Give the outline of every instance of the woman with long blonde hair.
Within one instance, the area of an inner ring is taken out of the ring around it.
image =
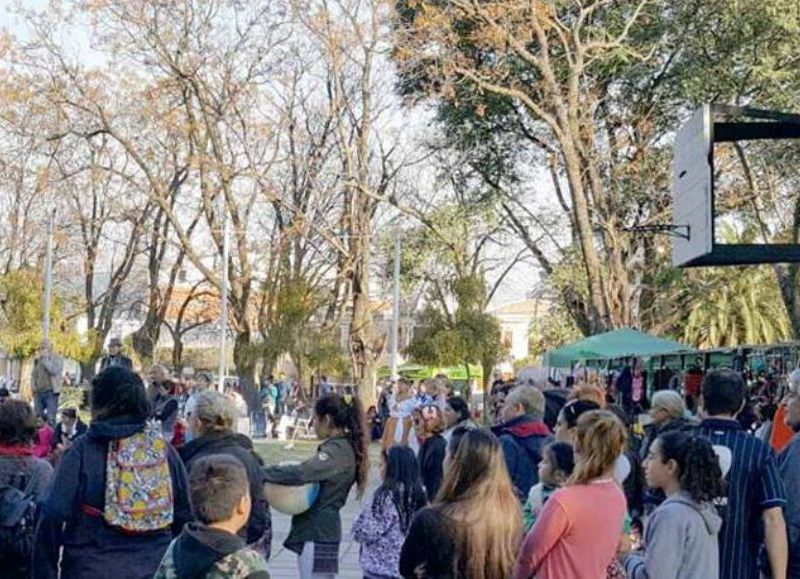
[[[575,468],[567,486],[553,494],[545,505],[535,525],[525,540],[514,571],[514,579],[529,579],[534,576],[538,579],[595,579],[606,576],[606,571],[616,554],[626,510],[625,496],[613,477],[615,464],[625,445],[627,434],[622,422],[610,411],[592,410],[581,415],[577,422],[575,437]]]
[[[522,537],[522,515],[520,505],[507,470],[499,440],[487,430],[474,429],[466,432],[457,444],[457,448],[447,460],[442,486],[432,506],[421,510],[414,519],[401,552],[400,573],[404,578],[503,579],[510,577]]]

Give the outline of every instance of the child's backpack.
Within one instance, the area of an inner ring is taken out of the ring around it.
[[[108,450],[106,468],[105,504],[103,516],[108,524],[124,532],[133,533],[145,533],[164,530],[172,524],[174,513],[174,500],[168,460],[168,446],[159,422],[148,422],[144,430],[128,438],[111,441]]]
[[[20,476],[18,481],[0,485],[0,560],[17,562],[26,561],[31,557],[36,519],[37,509],[35,498],[31,493],[34,481],[32,476]]]

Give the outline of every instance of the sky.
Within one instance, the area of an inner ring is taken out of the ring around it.
[[[513,271],[507,276],[496,294],[492,303],[493,307],[526,299],[527,295],[535,288],[539,279],[539,270],[529,260],[517,265]],[[27,35],[27,26],[12,11],[15,6],[21,5],[27,9],[44,9],[48,4],[48,0],[0,0],[0,27],[10,30],[17,38],[24,39]],[[70,44],[73,54],[79,55],[84,59],[90,61],[97,57],[90,47],[91,40],[85,27],[77,26],[64,40]],[[417,113],[412,112],[410,116],[406,121],[412,123],[425,123],[424,115],[421,111]],[[511,248],[502,249],[496,248],[490,258],[498,258],[512,251],[516,253],[522,246],[515,249]],[[493,283],[492,273],[488,282]]]

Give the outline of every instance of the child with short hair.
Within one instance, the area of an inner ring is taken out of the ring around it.
[[[571,475],[574,467],[574,458],[572,446],[565,442],[555,442],[550,444],[543,449],[542,458],[538,465],[539,483],[532,487],[523,509],[524,521],[524,529],[526,533],[533,527],[546,501],[555,491],[564,486]]]
[[[255,551],[249,548],[237,534],[247,523],[250,515],[251,503],[247,473],[240,461],[233,456],[220,454],[207,456],[196,461],[191,470],[189,479],[191,503],[197,522],[187,524],[177,538],[172,541],[153,579],[269,579],[264,559]]]

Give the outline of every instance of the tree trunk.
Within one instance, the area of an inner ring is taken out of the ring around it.
[[[582,178],[582,168],[579,155],[570,142],[562,142],[562,148],[568,180],[572,194],[574,218],[578,230],[577,235],[583,256],[590,294],[591,322],[592,333],[597,333],[609,327],[608,309],[601,277],[601,267],[595,244],[594,235],[588,201]]]
[[[95,377],[98,358],[93,356],[90,360],[80,362],[79,364],[81,376],[81,381],[91,382],[94,377]]]
[[[233,356],[240,387],[240,393],[243,397],[247,405],[249,412],[254,412],[261,409],[258,385],[256,379],[256,360],[250,353],[251,333],[248,328],[237,333],[235,338]]]
[[[173,341],[172,359],[172,363],[174,371],[178,373],[182,372],[183,368],[182,357],[183,359],[183,351],[184,349],[182,341],[182,336],[178,335]]]
[[[367,243],[357,239],[355,244],[359,249],[352,280],[352,299],[353,309],[350,327],[350,350],[354,380],[358,388],[359,395],[365,408],[378,404],[375,390],[377,375],[377,360],[383,348],[375,348],[374,326],[369,303],[369,263],[370,255]]]
[[[132,346],[143,367],[149,365],[153,362],[155,350],[160,336],[160,329],[161,323],[155,307],[150,307],[144,322],[132,335]]]

